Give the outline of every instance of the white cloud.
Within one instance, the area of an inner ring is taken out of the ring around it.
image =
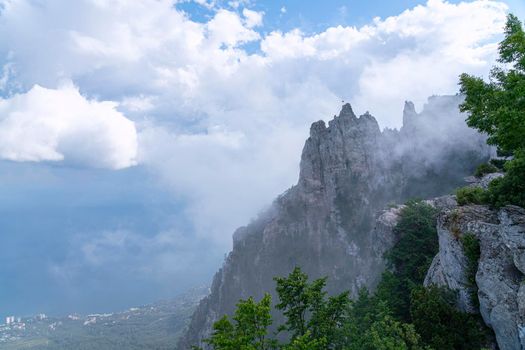
[[[16,95],[8,99],[0,99],[0,158],[16,161],[63,161],[85,165],[118,169],[134,165],[137,149],[137,137],[134,123],[116,110],[116,104],[112,102],[101,102],[85,99],[73,85],[65,85],[55,90],[36,85],[25,94]]]
[[[4,84],[7,90],[16,86],[25,91],[35,84],[56,87],[64,78],[73,80],[82,91],[99,98],[121,102],[120,109],[133,116],[139,126],[139,160],[189,203],[188,212],[203,235],[208,234],[221,242],[230,242],[231,229],[251,217],[266,203],[296,180],[299,154],[310,123],[321,118],[327,119],[337,111],[339,100],[351,101],[358,113],[368,110],[377,117],[382,126],[399,126],[404,101],[411,98],[420,105],[429,95],[457,93],[457,75],[462,72],[485,75],[492,63],[505,18],[506,6],[500,1],[480,0],[456,4],[435,0],[385,19],[376,19],[363,27],[338,26],[310,35],[297,29],[263,35],[262,14],[245,8],[241,14],[221,8],[205,24],[192,21],[168,0],[107,1],[81,0],[48,2],[18,1],[8,3],[0,16],[0,57],[6,57],[9,69]],[[40,151],[41,159],[69,157],[55,146]],[[260,42],[261,53],[251,54],[243,49],[243,44]],[[205,5],[215,8],[216,2],[202,0]]]
[[[240,17],[236,13],[225,10],[219,10],[211,20],[207,24],[208,35],[214,45],[219,47],[224,44],[229,47],[234,47],[240,44],[252,41],[259,39],[259,34],[251,29],[249,29],[257,25],[256,12],[252,11],[247,15],[246,13],[245,25]]]
[[[245,18],[244,22],[247,27],[250,28],[261,26],[263,23],[263,19],[264,13],[255,11],[245,8],[244,8],[242,13]]]
[[[139,95],[137,96],[123,97],[121,104],[122,107],[130,111],[137,112],[142,112],[152,110],[154,107],[154,97],[150,96]]]

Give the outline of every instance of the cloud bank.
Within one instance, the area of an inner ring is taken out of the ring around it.
[[[210,19],[198,22],[177,7],[177,2],[167,0],[107,1],[93,0],[38,2],[22,1],[4,1],[0,17],[0,55],[3,59],[0,89],[8,97],[4,103],[12,127],[0,127],[13,133],[17,125],[31,125],[28,131],[20,132],[28,144],[10,142],[0,147],[2,157],[17,160],[68,160],[89,165],[120,168],[134,164],[136,146],[138,162],[155,174],[175,195],[186,199],[188,216],[193,219],[197,234],[208,237],[225,248],[229,245],[231,232],[296,181],[300,151],[310,123],[337,113],[340,100],[350,101],[358,113],[370,110],[384,127],[400,126],[404,100],[411,99],[420,108],[429,95],[457,93],[457,76],[463,72],[485,76],[493,63],[508,7],[501,1],[481,0],[452,4],[442,0],[433,0],[388,18],[376,18],[363,27],[334,26],[317,33],[264,31],[264,13],[255,10],[242,1],[219,9],[214,2],[200,2],[214,11]],[[27,101],[40,94],[54,95],[59,108],[33,121]],[[115,103],[88,101],[73,90],[60,88],[63,79],[71,79],[84,95]],[[44,123],[46,132],[34,139],[35,122]],[[139,146],[135,145],[132,120],[137,127]],[[86,110],[94,108],[105,117],[87,117],[95,114]],[[32,89],[35,84],[49,87]]]
[[[136,164],[137,144],[137,135],[134,123],[116,110],[116,104],[112,102],[101,102],[85,99],[73,85],[66,85],[56,89],[47,89],[36,85],[26,93],[0,100],[0,158],[15,161],[64,161],[68,163],[115,169],[125,168]]]

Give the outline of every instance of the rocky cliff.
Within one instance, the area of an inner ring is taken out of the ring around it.
[[[405,104],[404,125],[400,130],[381,131],[376,120],[368,112],[357,118],[349,104],[344,105],[339,115],[327,124],[321,120],[313,124],[303,150],[298,183],[279,197],[268,210],[247,226],[239,228],[234,234],[234,248],[214,278],[210,295],[202,300],[192,319],[189,329],[179,344],[179,349],[188,349],[210,334],[212,323],[223,315],[232,313],[238,300],[252,296],[259,299],[264,292],[274,290],[273,276],[285,276],[297,265],[313,278],[328,276],[328,292],[349,290],[355,295],[361,287],[374,288],[384,268],[383,254],[397,239],[391,234],[396,215],[395,210],[382,212],[389,202],[399,203],[410,197],[430,198],[447,193],[463,183],[463,178],[472,173],[475,166],[487,158],[490,152],[481,136],[466,126],[457,108],[462,98],[456,96],[431,98],[422,112],[417,114],[412,103]]]
[[[485,206],[471,205],[460,207],[451,207],[441,211],[438,217],[437,228],[439,239],[439,252],[434,259],[425,280],[425,285],[433,284],[450,288],[458,293],[458,307],[467,312],[480,313],[485,323],[494,330],[498,345],[501,350],[516,350],[525,349],[525,209],[514,206],[507,206],[499,210],[493,210]],[[473,236],[479,243],[479,259],[475,271],[469,272],[469,258],[465,252],[464,239],[468,235]],[[475,284],[469,278],[469,273],[475,273]],[[488,182],[484,180],[480,185]]]

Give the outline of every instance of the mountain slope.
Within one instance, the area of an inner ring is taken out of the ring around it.
[[[214,278],[210,295],[203,299],[194,314],[188,330],[179,343],[179,349],[188,349],[210,334],[211,325],[220,317],[233,311],[238,300],[252,296],[259,299],[264,291],[274,290],[273,277],[287,275],[295,266],[299,266],[312,278],[328,276],[328,292],[350,290],[354,296],[361,287],[374,288],[384,268],[382,256],[395,240],[391,235],[387,219],[382,227],[374,226],[381,211],[389,202],[401,202],[414,195],[425,198],[446,194],[462,183],[465,176],[470,174],[477,165],[485,160],[491,151],[485,144],[483,137],[467,127],[457,109],[462,97],[432,97],[419,115],[411,103],[405,103],[404,126],[400,131],[388,130],[381,132],[376,120],[368,112],[357,118],[349,104],[344,105],[339,115],[329,122],[327,127],[322,120],[313,124],[303,150],[298,183],[278,198],[269,209],[246,227],[242,227],[234,233],[234,248]]]

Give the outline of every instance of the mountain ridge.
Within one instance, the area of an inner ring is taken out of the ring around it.
[[[179,350],[189,349],[193,345],[206,346],[200,341],[209,335],[213,322],[225,314],[231,314],[239,298],[262,297],[262,291],[274,290],[273,276],[286,275],[297,265],[313,278],[328,276],[327,290],[332,293],[348,290],[355,296],[361,287],[374,288],[384,268],[383,254],[393,241],[392,237],[381,237],[374,226],[381,210],[391,202],[400,203],[416,194],[424,198],[431,198],[448,193],[463,183],[463,178],[471,174],[477,164],[487,160],[492,151],[485,143],[484,137],[467,127],[458,109],[462,96],[431,97],[422,113],[416,113],[413,104],[406,102],[403,119],[406,124],[399,130],[380,130],[378,123],[368,112],[357,117],[348,103],[343,106],[340,113],[326,125],[324,121],[313,122],[301,156],[299,180],[296,185],[277,198],[269,209],[248,225],[240,228],[234,234],[234,246],[221,268],[214,277],[210,295],[203,299],[192,317],[188,330],[179,343]],[[379,250],[374,240],[384,240]]]

